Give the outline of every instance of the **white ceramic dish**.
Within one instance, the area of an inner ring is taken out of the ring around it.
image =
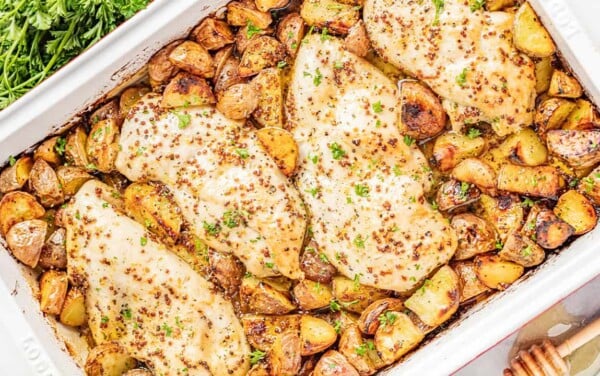
[[[10,154],[15,156],[62,127],[76,115],[89,108],[100,98],[141,67],[154,52],[167,43],[184,35],[202,18],[225,4],[228,0],[155,0],[149,7],[0,114],[0,161],[6,160]],[[516,330],[525,323],[599,274],[600,231],[599,227],[571,244],[569,248],[552,257],[533,273],[482,305],[474,307],[469,313],[397,366],[381,373],[385,375],[448,375]],[[4,249],[0,249],[0,320],[3,324],[0,333],[6,334],[15,342],[15,365],[4,371],[22,370],[32,375],[77,375],[83,373],[68,353],[64,342],[56,338],[55,330],[72,345],[82,340],[72,332],[54,324],[50,325],[40,312],[29,285],[31,278]],[[556,41],[562,53],[596,104],[600,103],[600,53],[572,13],[568,0],[530,0]],[[577,0],[593,2],[597,0]]]

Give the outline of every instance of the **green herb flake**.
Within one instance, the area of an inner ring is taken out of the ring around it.
[[[163,323],[162,327],[160,328],[166,333],[164,334],[168,337],[171,337],[172,335],[172,329],[167,323]]]
[[[358,291],[360,288],[360,277],[362,274],[360,273],[356,273],[353,279],[353,281],[354,291]]]
[[[247,25],[246,26],[246,35],[248,39],[250,39],[256,35],[262,32],[262,29],[259,28],[255,26],[252,22],[253,21],[248,21]]]
[[[365,241],[367,240],[366,236],[364,239],[360,234],[356,236],[353,241],[353,244],[358,248],[364,249],[365,247]]]
[[[143,246],[147,245],[148,239],[145,237],[141,237],[140,240],[140,245]]]
[[[341,310],[341,306],[337,300],[334,299],[330,301],[329,307],[332,313],[333,312],[337,312]]]
[[[328,29],[329,28],[325,27],[321,30],[321,35],[320,37],[321,41],[325,41],[331,39],[331,37],[328,33]]]
[[[467,79],[467,75],[468,69],[466,68],[464,68],[460,74],[456,77],[456,82],[460,87],[464,87],[466,85]]]
[[[267,353],[259,350],[254,350],[250,355],[250,361],[251,365],[257,364],[259,362],[265,358],[266,354]]]
[[[11,167],[15,165],[16,163],[16,159],[15,157],[11,155],[8,159],[9,163],[9,164]]]
[[[218,224],[212,224],[205,221],[203,221],[203,227],[206,233],[212,236],[216,236],[218,235],[220,231],[220,226],[219,228]]]
[[[132,319],[132,313],[130,308],[126,308],[121,311],[121,316],[125,319],[129,320]]]
[[[569,183],[569,187],[571,187],[572,188],[577,186],[579,182],[579,179],[577,178],[572,179]]]
[[[481,132],[479,129],[475,128],[469,128],[467,135],[468,138],[470,139],[474,139],[480,136],[481,136]]]
[[[532,254],[532,249],[531,245],[529,245],[523,249],[522,250],[521,252],[522,256],[527,257],[531,256]]]
[[[282,60],[277,63],[277,68],[282,69],[287,66],[287,62]]]
[[[375,113],[380,113],[384,110],[383,109],[381,101],[378,101],[372,104],[372,108]]]
[[[495,245],[495,249],[498,250],[502,250],[504,245],[499,239],[498,241],[496,241]]]
[[[435,17],[433,22],[433,26],[435,26],[439,25],[439,18],[443,10],[445,3],[444,5],[444,0],[432,0],[433,3],[435,7]]]
[[[469,5],[471,12],[474,12],[478,10],[482,9],[486,2],[486,0],[471,0]]]
[[[226,211],[223,215],[223,224],[229,228],[234,228],[239,226],[243,221],[243,215],[244,214],[239,211],[235,210],[234,211],[228,210],[230,211]]]
[[[397,317],[397,315],[390,311],[388,311],[384,314],[382,314],[378,317],[379,323],[380,321],[380,326],[384,327],[388,324],[392,324],[396,321]]]
[[[334,160],[338,160],[344,157],[346,154],[345,152],[338,143],[335,142],[331,144],[330,143],[329,148],[332,154],[332,156]]]
[[[315,73],[313,77],[313,83],[315,86],[319,86],[320,85],[322,81],[322,77],[323,77],[319,69],[320,68],[316,68]]]
[[[335,61],[334,64],[334,68],[337,69],[343,69],[344,65],[343,62],[339,61]]]
[[[319,258],[322,262],[327,263],[329,263],[329,261],[327,257],[324,253],[319,253]]]
[[[179,111],[171,110],[173,111],[169,111],[178,118],[178,127],[179,129],[183,129],[187,128],[190,124],[191,120],[191,116],[189,114],[180,112]]]
[[[521,204],[523,208],[529,207],[529,208],[534,206],[535,202],[529,198],[527,197],[526,197]]]
[[[460,186],[459,198],[464,199],[466,199],[468,192],[471,186],[470,184],[465,182],[462,182],[461,181]]]
[[[411,146],[414,142],[415,141],[411,136],[407,135],[406,134],[403,138],[404,143],[408,146]]]
[[[355,347],[355,353],[360,356],[364,356],[365,355],[367,351],[367,347],[366,343],[362,343],[361,345]]]
[[[268,268],[273,269],[274,267],[274,263],[270,262],[266,262],[265,265]]]
[[[236,147],[235,152],[240,158],[245,159],[249,157],[249,152],[244,148],[237,148]]]
[[[320,191],[318,187],[315,187],[305,190],[305,192],[310,194],[312,197],[316,197]]]
[[[102,205],[103,208],[108,208],[109,206],[108,202],[103,202]]]
[[[369,195],[369,188],[367,185],[363,184],[356,184],[354,187],[354,191],[357,196],[364,197],[368,197]]]
[[[57,153],[59,156],[63,156],[65,152],[66,143],[66,139],[64,137],[60,137],[58,138],[57,139],[54,148],[54,149]]]
[[[316,154],[311,153],[311,154],[308,155],[308,159],[314,164],[317,164],[319,160],[319,156]]]
[[[102,316],[101,319],[101,323],[105,324],[108,323],[109,319],[107,316]]]
[[[338,335],[339,334],[341,333],[342,322],[339,320],[335,320],[334,323],[334,329]]]

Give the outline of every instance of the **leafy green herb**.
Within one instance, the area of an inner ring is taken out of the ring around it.
[[[102,205],[103,208],[108,208],[109,206],[110,205],[106,202],[105,201]]]
[[[332,312],[336,312],[341,310],[341,306],[337,300],[334,299],[330,301],[329,307]]]
[[[9,163],[9,164],[11,167],[15,165],[16,163],[16,158],[14,156],[10,155],[8,159]]]
[[[356,184],[354,187],[355,194],[361,197],[368,197],[369,195],[369,188],[367,185],[361,184]]]
[[[362,274],[360,273],[356,273],[358,274],[355,274],[353,281],[354,290],[357,291],[359,290],[360,286],[360,277]]]
[[[414,143],[414,139],[410,136],[409,135],[405,135],[403,139],[404,143],[408,146],[410,146]]]
[[[381,113],[383,110],[382,106],[381,101],[378,101],[372,104],[372,108],[375,113]]]
[[[234,228],[239,226],[242,222],[244,217],[242,212],[235,210],[233,211],[229,210],[231,211],[226,211],[223,215],[223,224],[228,227],[230,228]]]
[[[594,180],[590,177],[589,176],[587,177],[582,179],[582,181],[584,184],[584,188],[585,192],[589,194],[592,190],[594,187]]]
[[[535,203],[534,201],[527,197],[526,197],[521,204],[523,208],[524,207],[533,207]]]
[[[250,39],[256,35],[262,32],[262,29],[261,29],[257,27],[250,21],[248,21],[246,28],[246,35],[248,39]]]
[[[329,39],[331,39],[331,37],[328,33],[328,29],[329,28],[325,27],[321,30],[321,35],[320,37],[321,41],[325,41]]]
[[[470,10],[473,12],[482,9],[486,2],[486,0],[471,0],[470,5]]]
[[[170,112],[175,115],[178,119],[179,123],[178,124],[178,128],[180,129],[184,129],[188,127],[191,121],[191,117],[190,115],[186,113],[182,113],[178,111],[173,111]]]
[[[324,253],[320,253],[319,255],[319,259],[325,263],[328,263],[329,261],[327,257]]]
[[[433,25],[435,26],[439,25],[439,17],[444,7],[444,0],[432,0],[433,3],[436,11],[434,20]]]
[[[434,210],[438,210],[439,207],[436,201],[434,199],[431,203],[432,209]]]
[[[337,69],[343,69],[344,65],[341,61],[335,61],[334,64],[334,68]]]
[[[319,188],[317,187],[312,187],[314,188],[307,189],[306,192],[310,194],[312,197],[316,197],[319,192]]]
[[[165,331],[165,335],[168,337],[171,337],[172,333],[172,329],[167,323],[163,323],[161,329]]]
[[[397,318],[397,315],[390,311],[388,311],[384,313],[386,314],[381,314],[378,318],[379,322],[382,327],[388,324],[393,324]]]
[[[236,147],[235,152],[240,158],[245,159],[249,157],[249,152],[244,148],[237,148]]]
[[[474,139],[480,136],[481,135],[481,131],[479,129],[475,128],[470,128],[468,131],[467,137],[470,139]]]
[[[263,359],[265,358],[266,354],[265,352],[258,350],[254,350],[250,355],[250,361],[251,365],[257,364],[259,362]]]
[[[495,249],[498,250],[502,250],[504,245],[499,239],[498,241],[496,241],[495,245]]]
[[[265,265],[268,268],[273,269],[274,267],[274,263],[270,262],[266,262]]]
[[[334,323],[334,328],[337,334],[340,334],[341,330],[342,322],[339,320],[335,320]]]
[[[101,323],[105,324],[108,323],[109,319],[107,316],[102,316],[101,319]]]
[[[524,257],[528,257],[532,255],[532,252],[531,245],[527,245],[521,252],[521,253]]]
[[[461,182],[460,187],[459,198],[464,199],[467,197],[467,194],[470,188],[470,184],[465,182]]]
[[[364,356],[366,354],[367,350],[367,345],[366,343],[362,343],[361,345],[355,347],[355,353],[360,356]]]
[[[345,152],[338,143],[335,142],[331,144],[330,143],[329,148],[332,153],[332,155],[333,159],[338,160],[345,156],[346,154]]]
[[[65,151],[66,143],[66,139],[63,137],[59,137],[56,141],[56,143],[54,147],[54,149],[57,153],[59,156],[63,156]]]
[[[285,67],[286,65],[287,67],[287,62],[283,60],[277,63],[277,68],[281,69]]]
[[[206,232],[207,233],[212,236],[216,236],[220,231],[220,227],[216,224],[212,224],[205,221],[203,221],[203,227]]]
[[[462,72],[456,77],[456,82],[459,86],[464,87],[466,84],[467,79],[467,75],[468,69],[466,68],[464,68]]]
[[[318,155],[312,153],[308,155],[308,159],[314,164],[317,164],[319,160],[319,159]]]
[[[315,86],[319,86],[321,84],[322,78],[323,77],[319,69],[320,68],[316,68],[315,73],[313,77],[313,82]]]
[[[148,240],[146,237],[141,237],[140,240],[140,244],[141,246],[145,246],[147,244]]]
[[[364,249],[365,247],[365,241],[367,240],[366,236],[364,239],[360,234],[356,236],[353,241],[353,244],[358,248]]]
[[[126,308],[122,310],[121,309],[121,313],[122,317],[128,320],[130,320],[132,317],[132,313],[130,308]]]
[[[572,179],[569,183],[569,187],[574,188],[572,187],[576,187],[579,182],[579,179],[577,178]]]

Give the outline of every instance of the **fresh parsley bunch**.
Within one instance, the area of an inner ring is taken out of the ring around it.
[[[138,11],[144,8],[150,0],[0,0],[0,111],[42,81],[74,57],[92,45],[122,22],[131,17]]]

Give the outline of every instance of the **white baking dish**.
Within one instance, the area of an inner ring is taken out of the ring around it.
[[[152,5],[0,114],[0,160],[19,154],[61,127],[143,66],[149,57],[163,45],[186,34],[203,17],[225,4],[228,0],[155,0]],[[461,319],[394,368],[381,373],[387,375],[448,375],[516,330],[522,325],[600,273],[598,257],[600,250],[600,227],[595,229],[556,255],[552,255],[541,267],[504,292],[496,294],[490,301],[473,308]],[[28,367],[19,364],[20,369],[30,368],[33,375],[75,375],[83,373],[66,350],[64,342],[56,338],[55,329],[73,345],[82,340],[55,323],[49,324],[40,312],[28,282],[33,280],[4,249],[0,249],[0,318],[5,330],[16,344],[16,350],[27,363]],[[567,0],[531,0],[567,60],[595,103],[600,103],[600,53],[571,12]],[[482,370],[482,374],[499,374],[500,370]]]

